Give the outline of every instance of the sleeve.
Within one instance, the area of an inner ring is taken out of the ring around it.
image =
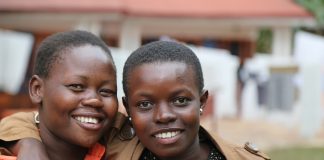
[[[21,139],[26,138],[34,138],[41,141],[38,128],[37,127],[34,118],[37,112],[20,112],[7,117],[2,119],[0,122],[0,140],[5,141],[12,141]]]

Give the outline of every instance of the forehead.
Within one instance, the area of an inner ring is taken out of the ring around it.
[[[65,70],[72,69],[76,71],[79,70],[92,70],[95,72],[96,70],[100,70],[100,68],[105,69],[110,69],[108,68],[115,70],[112,60],[104,50],[97,46],[89,45],[83,45],[85,46],[71,47],[66,49],[61,52],[63,53],[57,53],[59,54],[54,61],[54,62],[51,68],[50,74],[55,70]],[[109,66],[105,65],[98,65],[101,64],[109,64]]]
[[[169,81],[184,83],[188,83],[192,85],[196,85],[195,81],[196,79],[194,71],[192,66],[190,66],[183,62],[169,61],[165,62],[160,62],[146,63],[138,66],[133,69],[129,74],[128,82],[130,87],[135,82],[149,85],[150,84],[154,85],[158,83],[161,83]]]
[[[76,57],[80,57],[80,61],[82,58],[84,61],[96,59],[102,59],[107,60],[111,58],[108,55],[101,47],[88,44],[84,44],[86,45],[77,46],[73,46],[63,49],[61,53],[59,53],[60,57],[61,60],[67,58]]]

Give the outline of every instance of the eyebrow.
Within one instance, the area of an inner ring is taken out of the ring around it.
[[[87,80],[91,78],[83,75],[72,75],[73,78],[81,78],[83,80]],[[104,80],[103,83],[103,84],[107,83],[111,83],[116,81],[112,79],[114,78],[108,80]]]
[[[84,79],[88,79],[88,77],[81,75],[72,75],[73,78],[79,78]]]
[[[179,94],[185,92],[189,92],[192,96],[194,92],[191,90],[187,88],[189,87],[185,87],[183,88],[182,88],[171,91],[171,93],[169,97],[171,97]],[[143,91],[139,91],[135,93],[135,95],[143,97],[147,97],[149,98],[153,97],[151,93],[152,92]]]
[[[179,89],[178,89],[174,91],[172,91],[171,95],[174,96],[184,92],[189,92],[191,94],[194,92],[186,87],[180,89]]]
[[[136,91],[134,95],[140,96],[143,97],[153,97],[151,96],[152,94],[146,91],[137,91],[137,93]]]

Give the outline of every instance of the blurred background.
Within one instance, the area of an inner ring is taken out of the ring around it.
[[[135,49],[142,45],[155,40],[178,41],[185,43],[197,54],[202,64],[206,87],[210,94],[208,105],[204,111],[202,119],[202,124],[215,134],[219,134],[224,138],[236,144],[241,145],[248,141],[253,143],[268,154],[274,159],[305,159],[309,160],[324,159],[324,129],[323,125],[324,91],[324,0],[186,0],[160,0],[156,1],[146,0],[41,0],[0,0],[0,119],[18,111],[27,111],[36,109],[29,100],[27,84],[32,72],[32,67],[34,63],[35,51],[42,40],[47,36],[56,32],[71,30],[87,30],[101,37],[111,48],[117,67],[119,87],[118,94],[120,98],[123,94],[121,87],[121,76],[123,64],[129,54]]]

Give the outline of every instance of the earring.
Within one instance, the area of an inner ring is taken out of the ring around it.
[[[200,115],[201,114],[203,113],[203,109],[201,107],[199,111],[200,111]]]
[[[119,139],[123,141],[132,139],[135,135],[135,131],[130,121],[131,121],[131,119],[129,116],[128,120],[129,118],[129,122],[124,124],[121,128],[119,133],[118,135]]]
[[[39,113],[37,112],[36,111],[34,118],[35,123],[38,124],[40,123],[39,117]]]
[[[129,117],[129,121],[132,121],[131,117]]]

